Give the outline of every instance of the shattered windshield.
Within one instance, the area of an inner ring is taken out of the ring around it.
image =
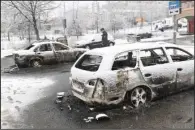
[[[99,68],[99,66],[102,60],[102,56],[92,55],[85,55],[85,57],[84,55],[76,65],[75,67],[81,69],[91,71],[97,71]]]

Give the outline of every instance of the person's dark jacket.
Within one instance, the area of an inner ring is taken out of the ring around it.
[[[106,31],[103,31],[102,37],[102,41],[103,43],[107,43],[108,41],[108,35]]]

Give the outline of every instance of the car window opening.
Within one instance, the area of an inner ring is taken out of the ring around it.
[[[175,62],[179,62],[183,61],[192,60],[194,59],[194,56],[181,49],[169,47],[166,48],[168,53],[171,57],[174,63]]]
[[[94,72],[98,70],[102,60],[102,56],[92,55],[85,55],[79,60],[81,61],[77,61],[79,62],[75,65],[75,67],[83,70],[92,71]]]
[[[52,51],[51,46],[50,44],[45,44],[41,45],[39,50],[42,52],[47,51]]]
[[[137,57],[135,56],[133,52],[127,52],[123,53],[123,54],[116,57],[113,65],[112,70],[116,70],[121,69],[128,67],[133,68],[136,66]]]
[[[165,53],[162,49],[163,48],[157,48],[155,49],[149,49],[141,50],[140,53],[140,58],[143,65],[144,66],[150,66],[154,65],[167,63],[169,62],[167,57]]]

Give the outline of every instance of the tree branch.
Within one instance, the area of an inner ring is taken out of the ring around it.
[[[13,1],[11,1],[12,5],[22,14],[25,18],[29,20],[29,22],[31,22],[33,24],[31,20],[18,8],[19,7],[15,5]]]

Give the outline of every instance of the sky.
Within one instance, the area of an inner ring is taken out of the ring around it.
[[[65,4],[65,10],[67,11],[72,9],[73,7],[73,1],[56,1],[56,4],[60,4],[60,7],[54,10],[52,14],[57,17],[59,16],[63,16],[62,15],[64,11],[64,2]],[[80,7],[84,7],[89,5],[89,6],[93,4],[91,3],[96,1],[74,1],[74,5],[76,9],[78,3],[79,8]],[[106,3],[108,1],[98,1],[100,5],[100,6]]]

